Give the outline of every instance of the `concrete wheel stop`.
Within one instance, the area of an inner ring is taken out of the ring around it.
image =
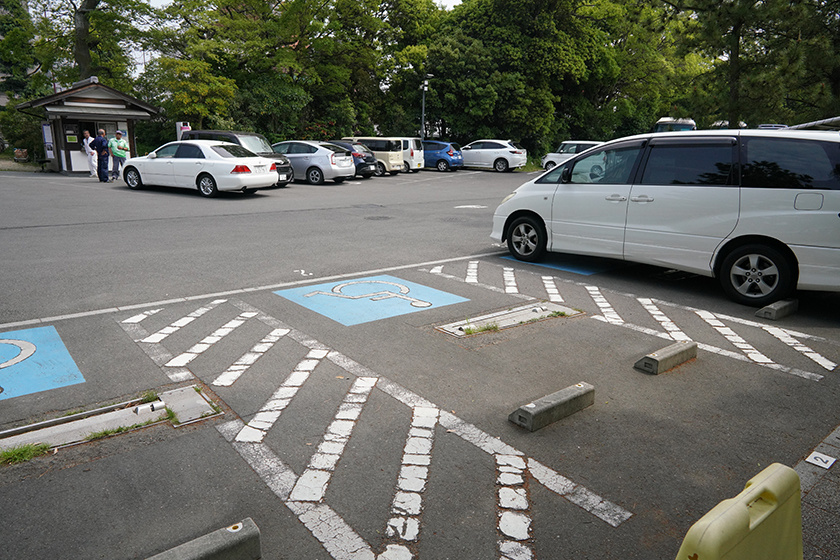
[[[509,415],[509,421],[533,432],[594,404],[594,387],[587,383],[581,382],[574,385],[521,406]]]
[[[260,530],[250,517],[230,526],[214,531],[149,558],[146,560],[259,560],[262,556],[260,537]]]
[[[755,316],[761,318],[772,320],[777,320],[793,314],[798,311],[798,299],[788,299],[786,300],[781,300],[768,305],[756,311]]]
[[[641,371],[655,375],[663,373],[680,365],[689,360],[696,358],[697,354],[697,343],[693,341],[679,341],[662,349],[644,356],[634,364],[634,368]]]
[[[170,418],[170,410],[173,417],[175,427],[181,426],[222,413],[194,386],[188,386],[161,393],[155,401],[143,403],[141,398],[45,421],[0,432],[0,449],[9,449],[25,445],[46,444],[53,448],[88,441],[95,434],[111,435],[133,428],[143,427]]]

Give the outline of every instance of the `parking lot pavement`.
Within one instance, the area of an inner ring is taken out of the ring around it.
[[[837,472],[804,461],[814,450],[835,457],[837,391],[838,342],[793,329],[614,290],[491,256],[256,291],[247,290],[77,318],[58,325],[87,382],[3,401],[18,406],[0,410],[0,424],[24,413],[21,407],[56,409],[61,393],[84,405],[82,388],[91,382],[97,401],[108,393],[197,382],[225,408],[225,418],[177,430],[159,427],[70,449],[0,472],[0,491],[20,519],[0,532],[8,547],[34,557],[56,557],[76,544],[84,557],[143,557],[250,515],[263,532],[265,558],[673,558],[688,527],[716,503],[739,492],[747,480],[773,461],[796,466],[803,473],[805,538],[809,559],[836,553]],[[508,422],[507,415],[518,406],[583,380],[595,385],[596,405],[531,434]],[[437,330],[442,324],[545,299],[585,312],[574,317],[557,317],[472,336],[455,337]],[[683,337],[698,341],[699,358],[663,375],[651,376],[631,368],[638,357]],[[73,329],[99,329],[109,351],[125,356],[131,372],[107,372],[95,367],[97,351],[73,346]],[[48,539],[42,529],[19,531],[20,526],[52,527],[61,539]],[[36,497],[49,496],[49,509]]]

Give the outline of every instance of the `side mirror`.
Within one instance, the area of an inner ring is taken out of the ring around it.
[[[148,160],[149,159],[156,159],[157,155],[156,152],[152,152],[147,155]]]
[[[562,170],[560,180],[561,183],[566,183],[570,182],[571,176],[571,167],[567,166]]]

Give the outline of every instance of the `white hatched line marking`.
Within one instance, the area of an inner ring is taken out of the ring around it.
[[[223,299],[217,299],[202,307],[179,319],[168,326],[145,338],[140,342],[151,343],[160,343],[167,337],[206,313],[227,300]]]
[[[519,292],[513,268],[505,267],[503,270],[503,278],[505,286],[505,293],[512,294],[518,294]]]
[[[304,502],[319,502],[323,499],[336,465],[340,459],[370,393],[378,379],[374,377],[357,377],[344,399],[333,421],[328,428],[317,451],[311,458],[305,471],[298,480],[290,495],[290,500]]]
[[[816,381],[823,379],[823,375],[818,374],[774,363],[758,363],[754,361],[742,354],[723,349],[710,345],[698,342],[698,348],[713,353],[744,362],[751,363],[764,367],[789,374],[809,380]],[[642,326],[626,323],[617,325],[623,327],[642,333],[662,338],[670,341],[672,339],[669,334],[651,329]],[[605,323],[611,323],[604,316],[592,316],[592,318]]]
[[[478,261],[469,261],[465,281],[468,283],[478,283]]]
[[[435,429],[439,415],[439,409],[431,407],[415,406],[413,410],[411,427],[405,444],[401,467],[391,511],[392,516],[387,523],[386,532],[390,545],[386,547],[393,554],[401,554],[401,558],[411,559],[413,555],[409,548],[402,544],[403,541],[417,542],[421,528],[419,517],[422,510],[422,495],[425,490],[428,477]]]
[[[613,324],[623,324],[624,322],[607,300],[602,294],[599,288],[595,286],[586,286],[586,288],[593,300],[600,309],[607,321]]]
[[[435,274],[439,274],[441,273],[443,269],[443,265],[438,265],[440,266],[433,267],[430,271],[430,273]]]
[[[560,294],[553,277],[551,276],[541,276],[542,280],[550,302],[561,303],[565,302]]]
[[[269,430],[280,416],[282,412],[296,395],[298,391],[307,380],[312,372],[327,354],[327,350],[312,349],[295,367],[292,372],[263,406],[249,423],[236,435],[236,442],[261,442]]]
[[[673,340],[678,341],[691,341],[691,338],[681,331],[677,325],[655,305],[651,299],[645,298],[636,298],[646,310],[650,313],[652,317],[660,323]]]
[[[496,454],[495,459],[497,468],[498,504],[500,511],[498,522],[498,530],[502,538],[499,542],[499,551],[503,560],[511,558],[533,558],[533,552],[528,544],[524,542],[531,538],[531,524],[530,501],[525,481],[526,461],[522,456]]]
[[[284,336],[290,332],[290,329],[280,328],[272,331],[258,343],[242,356],[224,372],[217,377],[211,384],[215,386],[230,386],[255,363],[261,357],[267,352]]]
[[[764,330],[775,337],[782,342],[795,349],[821,366],[829,371],[833,371],[838,365],[800,342],[793,337],[789,332],[784,329],[776,327],[764,326]]]
[[[499,293],[505,293],[505,291],[498,287],[476,282],[469,282],[463,278],[440,272],[429,271],[429,272],[448,279],[464,283],[470,283],[487,290]],[[528,301],[533,301],[538,299],[527,295],[517,293],[515,294],[507,294],[517,298]]]
[[[757,363],[771,364],[774,363],[771,359],[764,355],[751,345],[747,343],[744,339],[727,326],[721,321],[715,317],[713,313],[705,311],[697,311],[696,314],[717,331],[736,347],[742,351],[751,359]]]
[[[236,318],[230,321],[196,344],[187,351],[174,358],[165,364],[166,367],[184,367],[197,357],[247,321],[258,314],[254,312],[243,312]]]
[[[163,308],[148,310],[142,313],[129,318],[122,321],[123,324],[135,324],[139,323],[148,317],[160,312]]]

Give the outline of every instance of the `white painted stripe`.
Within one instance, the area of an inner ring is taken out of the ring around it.
[[[127,324],[136,324],[140,322],[148,317],[160,312],[163,308],[159,308],[146,311],[138,315],[129,318],[122,321],[122,323]]]
[[[253,312],[243,312],[235,319],[231,320],[185,352],[166,363],[165,367],[182,367],[187,365],[193,360],[240,326],[257,314]]]
[[[476,282],[468,282],[471,284],[496,293],[505,293],[504,289],[498,287]],[[466,279],[443,273],[437,273],[438,276],[463,283],[467,283]],[[537,298],[522,294],[508,294],[512,297],[518,298],[527,301],[535,301]]]
[[[691,338],[681,331],[677,325],[655,305],[651,299],[647,298],[636,298],[655,320],[657,320],[674,341],[691,341]]]
[[[619,325],[625,322],[623,320],[616,312],[603,295],[598,287],[589,285],[585,287],[593,300],[599,308],[608,322]]]
[[[342,414],[346,415],[347,407],[340,406],[335,418],[328,428],[316,453],[311,457],[307,468],[298,480],[290,495],[290,500],[301,502],[319,502],[323,500],[334,470],[356,425],[355,419],[359,416],[364,405],[371,391],[377,382],[377,378],[365,377],[358,377],[351,386],[343,402],[354,410],[354,420],[341,419]]]
[[[698,348],[713,353],[740,361],[750,363],[813,381],[820,381],[824,376],[819,374],[814,373],[773,363],[757,363],[740,353],[733,352],[710,345],[698,342]],[[663,338],[667,340],[672,340],[669,334],[640,326],[627,323],[617,325],[623,327],[642,333]],[[606,323],[611,323],[604,316],[592,316],[593,319]]]
[[[500,513],[498,517],[498,530],[501,537],[499,544],[499,550],[502,557],[506,557],[506,551],[510,552],[514,542],[520,543],[519,552],[527,557],[534,556],[527,541],[531,538],[531,517],[528,487],[525,483],[526,460],[518,455],[498,455],[494,456],[497,468],[498,506]]]
[[[211,383],[215,386],[230,386],[255,363],[264,354],[269,350],[284,336],[290,332],[290,329],[276,329],[272,331],[258,343],[252,347],[250,351],[246,353],[230,366]]]
[[[439,266],[433,267],[430,271],[430,273],[435,274],[439,274],[442,272],[443,268],[443,266],[441,265]]]
[[[782,342],[793,348],[829,371],[833,371],[838,365],[800,342],[792,336],[784,329],[776,327],[765,326],[763,329]]]
[[[470,261],[468,264],[466,277],[465,280],[468,283],[478,283],[478,261]]]
[[[179,319],[168,326],[145,338],[140,342],[151,343],[160,343],[167,337],[208,312],[220,304],[227,300],[222,299],[215,300],[204,306],[197,309],[186,316]]]
[[[320,542],[335,560],[375,560],[376,556],[368,544],[333,510],[325,504],[317,503],[301,503],[289,500],[286,504],[289,508]]]
[[[743,351],[749,358],[757,363],[768,364],[774,363],[771,359],[766,356],[749,344],[740,336],[718,319],[717,319],[713,313],[706,311],[697,311],[696,314],[717,331],[736,347]]]
[[[298,391],[308,379],[314,368],[305,370],[299,369],[300,364],[306,364],[323,359],[326,355],[326,350],[312,350],[304,357],[280,386],[247,425],[242,428],[236,437],[236,441],[254,443],[262,441],[269,430],[280,416],[282,412],[296,395]]]
[[[564,300],[560,294],[553,277],[549,276],[541,276],[547,294],[550,302],[559,303],[563,303]]]
[[[503,279],[505,286],[505,293],[512,294],[518,294],[519,292],[515,276],[514,268],[506,267],[503,270]]]

